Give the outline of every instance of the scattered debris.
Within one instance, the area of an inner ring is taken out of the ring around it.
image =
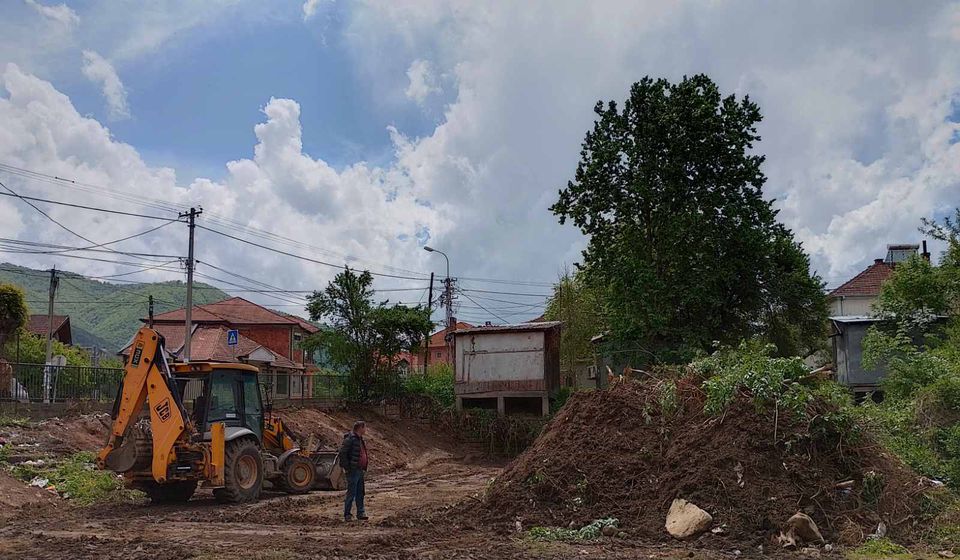
[[[713,520],[710,514],[694,504],[678,498],[673,501],[666,518],[665,529],[676,539],[686,539],[695,536],[707,530],[710,526]]]
[[[743,477],[743,473],[744,471],[742,463],[738,461],[734,469],[737,479],[737,483],[740,488],[744,488],[745,484]]]
[[[49,480],[50,479],[38,476],[32,479],[28,484],[31,486],[39,488],[45,488],[49,486]]]
[[[876,530],[872,533],[867,536],[867,540],[872,540],[881,539],[887,536],[887,526],[882,520],[878,525]]]
[[[942,550],[938,552],[938,555],[943,558],[947,558],[950,559],[955,558],[956,554],[950,550]]]
[[[809,515],[801,512],[796,512],[788,521],[778,537],[781,546],[791,548],[803,543],[823,543],[824,539],[817,525]]]
[[[813,547],[805,547],[800,550],[801,555],[813,558],[818,558],[821,556],[820,552],[817,548]]]

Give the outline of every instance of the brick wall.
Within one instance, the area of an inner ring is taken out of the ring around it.
[[[262,326],[256,326],[238,327],[239,333],[244,336],[256,341],[277,354],[300,363],[302,363],[302,357],[298,360],[291,355],[292,327],[287,325],[266,325]]]

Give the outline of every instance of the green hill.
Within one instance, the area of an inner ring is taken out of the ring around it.
[[[96,346],[115,351],[122,347],[142,324],[140,319],[148,315],[148,296],[152,295],[155,301],[154,308],[156,314],[185,306],[186,291],[184,282],[176,281],[157,283],[111,283],[94,280],[66,271],[59,271],[60,280],[55,301],[55,313],[70,316],[74,344],[82,346]],[[0,263],[0,283],[9,283],[21,287],[26,293],[27,304],[31,314],[47,314],[47,297],[49,282],[49,272],[22,267],[7,263]],[[219,289],[202,283],[195,283],[194,304],[210,303],[231,297]]]

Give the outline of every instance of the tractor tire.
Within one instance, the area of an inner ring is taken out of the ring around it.
[[[242,438],[227,443],[225,451],[224,478],[224,487],[215,489],[214,496],[220,503],[243,503],[256,501],[259,497],[263,484],[264,469],[259,447],[254,440],[247,438]]]
[[[152,504],[168,504],[185,503],[192,497],[198,485],[198,481],[175,481],[161,484],[154,481],[149,481],[136,484],[134,488],[144,492],[148,497]]]
[[[310,491],[314,486],[316,478],[316,468],[312,461],[306,457],[297,454],[293,454],[286,459],[279,482],[279,488],[283,491],[290,494],[304,494]]]

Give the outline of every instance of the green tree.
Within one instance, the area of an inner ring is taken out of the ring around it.
[[[12,284],[0,284],[0,351],[5,347],[7,341],[26,325],[28,317],[28,312],[23,291]]]
[[[428,310],[420,306],[407,307],[374,301],[373,277],[367,270],[359,274],[347,267],[330,282],[324,291],[314,293],[308,297],[308,310],[312,319],[323,323],[324,328],[304,341],[304,347],[310,352],[321,349],[325,351],[333,365],[349,372],[349,391],[352,397],[364,401],[390,388],[399,386],[396,364],[398,354],[418,349],[432,326]]]
[[[589,239],[582,266],[588,281],[604,301],[613,339],[643,343],[664,360],[680,360],[722,342],[734,346],[739,339],[760,334],[776,344],[781,355],[807,351],[819,345],[827,317],[821,280],[809,272],[809,260],[788,229],[776,221],[776,212],[762,194],[764,157],[753,150],[761,114],[750,98],[722,97],[716,85],[706,76],[698,75],[675,84],[647,77],[632,86],[622,109],[614,102],[596,104],[597,121],[586,135],[575,176],[560,193],[551,209],[563,223],[570,219]]]
[[[553,293],[548,302],[544,315],[547,320],[562,321],[560,348],[561,371],[572,376],[576,366],[591,358],[593,350],[590,339],[605,331],[602,302],[596,293],[586,281],[585,276],[582,272],[571,273],[567,270],[553,288]]]

